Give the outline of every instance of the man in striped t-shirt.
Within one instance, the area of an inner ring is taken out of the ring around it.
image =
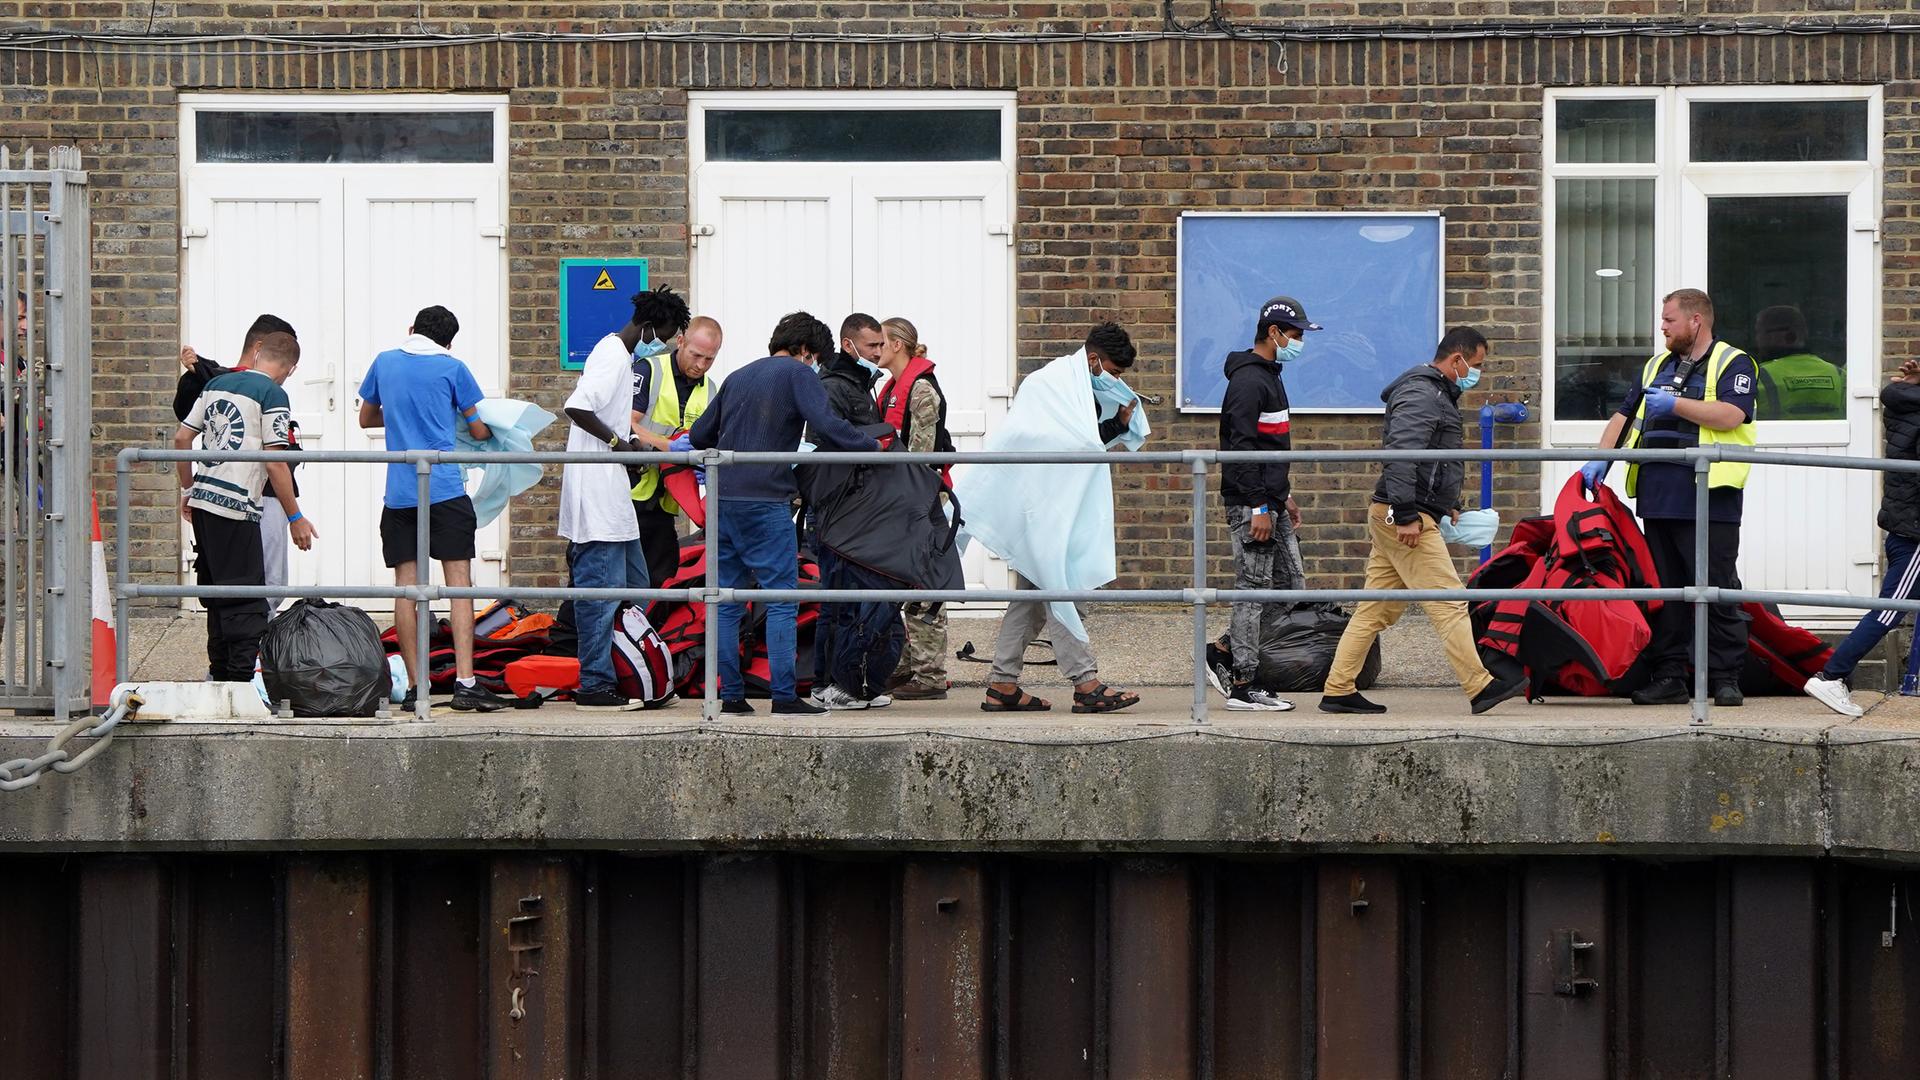
[[[1301,305],[1291,297],[1278,296],[1265,303],[1258,314],[1252,349],[1229,354],[1224,365],[1227,381],[1220,412],[1220,449],[1232,451],[1282,451],[1291,449],[1289,401],[1281,375],[1282,366],[1303,354],[1305,333],[1322,329],[1307,318]],[[1301,518],[1290,494],[1289,465],[1284,461],[1225,463],[1222,467],[1222,498],[1233,545],[1236,589],[1298,589],[1304,582],[1295,530]],[[1227,696],[1230,711],[1286,711],[1293,705],[1254,684],[1262,641],[1263,603],[1234,603],[1227,640],[1209,649],[1208,674],[1216,689]]]
[[[288,464],[231,461],[177,464],[182,491],[181,514],[193,523],[197,560],[197,583],[204,585],[265,585],[261,535],[263,496],[270,480],[287,518],[290,538],[302,550],[309,549],[315,530],[299,511]],[[299,345],[289,333],[270,333],[253,343],[234,370],[210,379],[174,437],[174,447],[187,450],[197,437],[205,451],[252,451],[287,448],[291,423],[289,400],[281,385],[299,363]],[[260,641],[269,619],[266,599],[206,599],[209,668],[214,681],[248,682],[252,679]]]

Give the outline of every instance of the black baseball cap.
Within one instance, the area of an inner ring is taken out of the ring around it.
[[[1318,331],[1324,328],[1308,319],[1300,302],[1289,296],[1276,296],[1261,306],[1256,328],[1256,336],[1262,336],[1269,325],[1279,324],[1306,331]]]

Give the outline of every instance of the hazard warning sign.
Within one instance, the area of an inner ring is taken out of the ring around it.
[[[632,314],[631,297],[648,287],[647,260],[639,258],[561,259],[559,316],[562,368],[572,370],[581,369],[594,346],[608,334],[618,331],[628,322]]]

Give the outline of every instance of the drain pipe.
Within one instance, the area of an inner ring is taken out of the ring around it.
[[[1479,416],[1482,449],[1491,450],[1494,443],[1494,431],[1496,423],[1514,425],[1525,423],[1530,416],[1526,400],[1512,402],[1490,403],[1481,408]],[[1491,508],[1493,500],[1493,461],[1483,460],[1481,468],[1481,479],[1480,508]],[[1480,560],[1483,565],[1493,557],[1493,547],[1489,545],[1480,549]]]

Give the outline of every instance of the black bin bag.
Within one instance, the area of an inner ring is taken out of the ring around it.
[[[1275,604],[1263,620],[1259,665],[1253,684],[1276,693],[1305,693],[1322,691],[1339,642],[1351,616],[1346,610],[1333,603],[1301,603],[1287,610]],[[1356,682],[1357,689],[1370,689],[1378,677],[1382,662],[1379,639],[1374,640]]]
[[[390,697],[391,679],[386,653],[373,620],[359,608],[303,598],[271,620],[261,642],[262,679],[272,704],[289,701],[296,717],[370,717]]]

